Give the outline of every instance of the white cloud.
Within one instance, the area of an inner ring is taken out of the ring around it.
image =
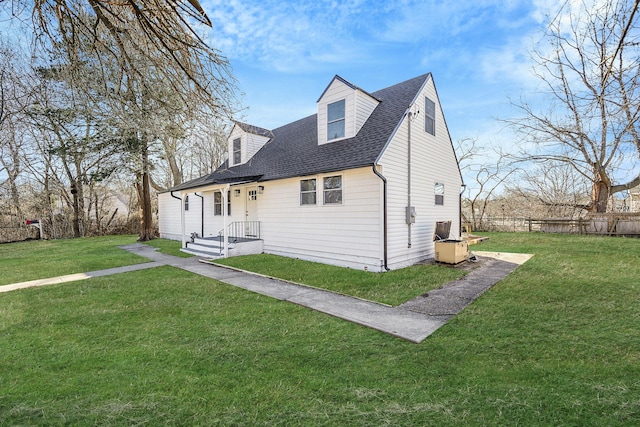
[[[226,56],[249,62],[254,61],[272,69],[284,72],[301,72],[308,71],[318,64],[337,63],[347,60],[357,61],[362,58],[360,43],[356,42],[350,34],[351,25],[359,25],[355,18],[363,9],[363,0],[347,2],[319,2],[309,1],[285,2],[267,1],[258,3],[247,1],[241,2],[237,0],[223,1],[215,0],[203,3],[214,26],[212,44],[221,50]]]
[[[264,1],[210,0],[202,3],[213,22],[213,44],[227,56],[245,61],[256,61],[275,70],[302,72],[324,64],[353,63],[374,59],[380,54],[379,45],[448,45],[462,38],[464,43],[482,42],[487,37],[496,37],[495,33],[514,31],[524,24],[522,10],[530,8],[530,3],[523,0],[484,0],[457,2],[444,2],[433,0],[370,1],[300,0],[292,2]]]

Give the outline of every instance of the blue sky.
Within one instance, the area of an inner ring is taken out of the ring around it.
[[[504,126],[494,119],[512,116],[516,113],[509,107],[509,97],[516,100],[534,92],[537,82],[532,76],[528,50],[536,38],[548,5],[557,5],[557,1],[482,0],[434,1],[430,0],[366,1],[295,0],[291,1],[257,0],[203,0],[202,4],[213,22],[210,43],[229,59],[240,89],[243,93],[244,121],[267,128],[274,128],[314,113],[317,100],[335,73],[367,91],[372,92],[427,72],[433,74],[453,141],[471,136],[486,144],[510,138],[500,131]]]

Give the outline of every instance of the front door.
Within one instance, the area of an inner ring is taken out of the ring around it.
[[[257,221],[257,200],[258,194],[257,187],[248,187],[247,190],[246,211],[245,220],[245,233],[246,237],[257,237],[255,229],[253,222]]]

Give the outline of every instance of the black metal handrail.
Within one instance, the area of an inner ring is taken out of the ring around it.
[[[260,221],[236,221],[227,225],[227,236],[230,240],[231,238],[236,239],[240,238],[241,239],[256,240],[260,239]],[[224,234],[224,228],[218,233],[221,238]]]

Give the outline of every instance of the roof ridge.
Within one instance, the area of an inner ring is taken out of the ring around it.
[[[272,130],[264,128],[237,120],[233,122],[240,127],[240,128],[246,132],[262,136],[266,136],[272,138],[273,134]]]
[[[331,79],[331,80],[322,93],[316,102],[318,102],[324,95],[335,80],[338,80],[349,87],[354,90],[357,90],[379,101],[381,101],[369,92],[354,84],[337,74]]]

